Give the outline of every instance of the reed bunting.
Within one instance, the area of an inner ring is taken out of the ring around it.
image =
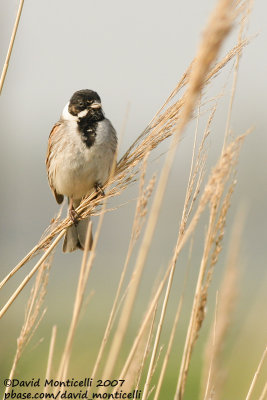
[[[63,252],[72,252],[78,248],[84,249],[86,235],[89,218],[80,221],[75,210],[79,205],[83,197],[89,195],[96,189],[101,190],[102,185],[106,182],[109,176],[114,159],[117,146],[117,141],[116,132],[111,123],[104,115],[99,95],[95,92],[91,90],[86,89],[75,92],[63,110],[60,120],[54,126],[49,137],[46,164],[49,184],[57,202],[62,203],[64,196],[68,196],[69,208],[69,215],[74,223],[66,231],[63,247]]]

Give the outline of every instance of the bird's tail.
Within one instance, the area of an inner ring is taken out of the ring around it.
[[[84,250],[87,231],[89,220],[90,222],[90,217],[87,218],[82,220],[80,220],[76,223],[78,224],[74,224],[69,227],[66,232],[63,245],[63,252],[70,252],[74,251],[78,249]],[[90,250],[92,246],[93,240],[92,231],[90,234],[89,250]]]

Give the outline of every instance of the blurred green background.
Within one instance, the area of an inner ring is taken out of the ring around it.
[[[1,135],[0,157],[1,173],[1,222],[0,229],[1,279],[35,245],[58,209],[47,183],[45,160],[48,135],[73,91],[85,88],[95,89],[100,95],[105,113],[120,134],[128,105],[130,106],[126,130],[120,148],[120,157],[146,126],[172,90],[193,58],[208,16],[217,1],[210,0],[185,2],[168,0],[164,2],[115,0],[111,2],[48,0],[27,0],[24,6],[10,65],[0,101]],[[185,398],[189,400],[198,398],[203,360],[203,350],[213,316],[216,291],[223,271],[233,218],[238,209],[245,206],[247,213],[241,248],[241,270],[238,290],[239,294],[225,350],[225,364],[228,374],[225,390],[225,400],[244,399],[266,342],[266,240],[267,236],[266,205],[267,185],[266,150],[267,146],[266,127],[266,85],[267,55],[265,51],[267,30],[265,19],[267,8],[265,2],[255,2],[247,34],[253,39],[242,55],[231,126],[234,133],[239,135],[254,125],[253,133],[247,138],[241,152],[237,176],[238,182],[230,210],[223,250],[210,291],[208,314],[193,356]],[[113,207],[128,203],[106,215],[94,267],[89,280],[88,293],[95,292],[83,315],[75,340],[70,376],[89,377],[103,332],[126,253],[134,211],[137,186],[132,186],[109,204]],[[60,355],[70,320],[82,253],[63,255],[58,247],[51,271],[45,304],[47,313],[19,363],[16,376],[34,377],[44,375],[52,326],[56,324],[58,328],[56,359]],[[171,256],[182,208],[190,164],[193,139],[194,124],[191,123],[179,147],[167,189],[154,241],[148,259],[126,343],[130,343],[157,277],[162,273]],[[196,234],[189,285],[164,389],[165,399],[171,399],[175,385],[199,262],[204,230],[203,226]],[[1,343],[0,362],[0,376],[4,378],[9,374],[30,288],[30,283],[0,322]],[[207,99],[218,94],[226,83],[224,98],[220,100],[209,140],[209,166],[214,163],[222,145],[232,80],[232,63],[214,82],[210,93],[205,93]],[[3,65],[19,1],[2,0],[0,4],[0,38],[1,44],[0,65]],[[175,283],[177,291],[172,294],[162,341],[166,345],[182,285],[188,254],[185,250],[178,264]],[[33,260],[10,281],[1,292],[2,305],[33,265]],[[165,157],[159,157],[168,148],[165,143],[150,156],[148,178],[156,171],[158,175]],[[234,44],[238,34],[235,29],[224,45],[221,56]],[[202,128],[208,117],[206,113],[201,124]],[[124,345],[118,367],[126,350]],[[262,373],[259,384],[265,379]]]

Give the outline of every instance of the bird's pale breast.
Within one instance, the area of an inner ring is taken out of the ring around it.
[[[56,189],[57,193],[65,195],[74,199],[80,199],[93,191],[96,183],[104,184],[109,175],[113,161],[116,148],[116,136],[115,131],[108,119],[99,122],[95,143],[92,147],[88,148],[85,143],[81,140],[81,136],[77,128],[76,122],[69,121],[62,124],[55,135],[52,150],[54,154],[51,158],[50,168],[50,172],[54,188]]]

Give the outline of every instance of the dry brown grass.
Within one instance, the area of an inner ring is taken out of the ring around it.
[[[37,273],[35,281],[33,286],[31,290],[30,296],[26,308],[24,322],[20,334],[17,340],[17,347],[12,367],[9,376],[10,381],[14,378],[16,369],[19,362],[26,347],[34,334],[40,323],[45,314],[46,310],[41,311],[41,309],[46,292],[47,282],[48,284],[49,271],[52,261],[52,257],[47,261],[42,263]],[[7,386],[5,392],[5,396],[9,391],[11,387]]]
[[[177,374],[176,389],[171,398],[177,400],[184,398],[192,356],[206,313],[206,306],[214,270],[221,253],[227,216],[236,183],[236,170],[240,149],[247,133],[236,137],[230,136],[230,125],[240,54],[249,41],[242,36],[246,25],[250,1],[219,0],[206,27],[195,58],[182,78],[148,126],[114,167],[109,181],[104,187],[106,195],[94,198],[94,194],[84,200],[77,210],[82,218],[92,215],[100,215],[91,253],[89,249],[91,229],[89,225],[69,329],[55,379],[65,380],[68,376],[73,345],[84,302],[87,284],[96,254],[97,245],[109,198],[118,196],[132,183],[139,180],[139,191],[128,250],[101,344],[98,350],[91,376],[108,378],[117,374],[118,379],[127,379],[127,390],[143,388],[142,399],[159,399],[173,347],[183,303],[183,296],[187,289],[185,284],[183,295],[177,297],[177,308],[167,346],[162,346],[162,331],[165,324],[170,295],[174,292],[174,277],[181,253],[194,234],[205,211],[208,216],[202,253],[199,261],[198,274],[192,299],[192,306],[180,362],[177,361]],[[180,140],[187,124],[196,117],[196,126],[192,157],[181,220],[177,227],[176,241],[170,260],[158,282],[135,333],[135,337],[124,356],[121,351],[128,331],[140,284],[160,212],[168,179]],[[14,376],[15,369],[24,347],[38,325],[37,318],[44,295],[46,280],[42,278],[47,258],[60,241],[71,222],[68,218],[61,220],[59,214],[52,222],[38,244],[24,258],[0,283],[1,289],[17,271],[42,250],[43,255],[0,311],[0,317],[4,315],[34,274],[39,270],[24,325],[21,332],[10,377]],[[220,154],[213,168],[207,173],[207,139],[212,133],[212,123],[216,113],[219,98],[213,98],[211,111],[200,139],[199,124],[201,113],[203,91],[232,58],[236,59],[233,85],[226,122],[225,135]],[[221,372],[223,367],[220,355],[229,322],[228,317],[233,301],[233,296],[237,276],[227,269],[226,276],[221,288],[212,337],[212,344],[206,355],[206,373],[204,377],[204,399],[221,398],[222,388]],[[170,145],[156,186],[156,176],[147,177],[147,167],[151,152],[170,136]],[[217,61],[222,44],[235,24],[241,26],[237,44],[221,60]],[[53,357],[56,342],[56,327],[53,327],[47,362],[46,377],[52,377]],[[126,273],[135,248],[137,255],[130,279],[126,283]],[[266,350],[248,392],[247,399],[251,396],[256,380],[264,361]],[[230,257],[229,265],[235,264],[236,260]],[[159,379],[155,379],[155,374],[160,368]],[[237,245],[230,254],[236,255]],[[123,285],[128,289],[122,294]],[[266,391],[265,386],[262,391],[262,398]]]
[[[243,232],[243,226],[244,218],[240,212],[236,219],[233,231],[230,240],[230,245],[228,257],[226,261],[226,265],[225,272],[220,289],[216,307],[214,327],[212,327],[206,346],[205,357],[205,365],[203,369],[204,373],[203,391],[203,396],[204,400],[211,399],[217,400],[222,399],[222,391],[226,377],[226,372],[224,368],[224,364],[222,358],[224,345],[226,341],[226,337],[230,324],[235,301],[237,296],[239,272],[238,267],[240,262],[239,257],[241,236]]]

